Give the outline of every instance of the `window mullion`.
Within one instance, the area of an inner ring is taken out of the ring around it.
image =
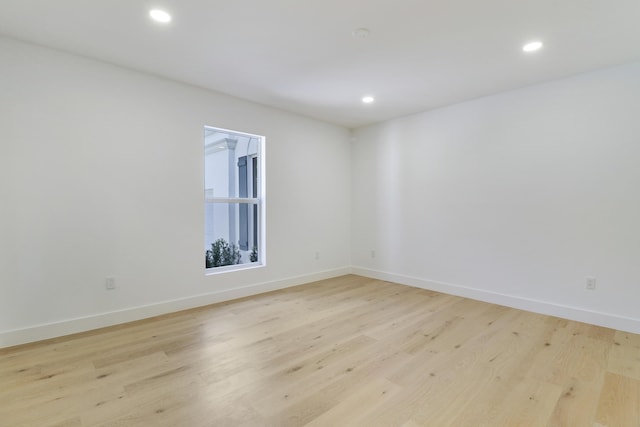
[[[259,199],[257,198],[223,198],[216,197],[212,198],[206,198],[205,201],[207,203],[238,203],[255,204],[259,204]]]

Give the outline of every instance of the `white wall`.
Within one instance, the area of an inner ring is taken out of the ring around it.
[[[352,154],[353,181],[352,260],[358,273],[596,323],[640,332],[640,115],[640,62],[509,92],[364,128],[355,132]],[[597,290],[585,291],[585,276],[597,277]]]
[[[345,129],[167,80],[0,37],[0,347],[114,323],[344,273],[350,263],[349,231],[350,205],[350,142]],[[203,255],[203,125],[217,126],[266,136],[267,234],[267,267],[205,277]],[[106,276],[115,276],[118,288],[112,292],[103,289]]]

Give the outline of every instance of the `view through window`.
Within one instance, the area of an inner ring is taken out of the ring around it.
[[[262,155],[265,137],[206,126],[204,131],[205,177],[205,265],[207,269],[217,269],[228,270],[264,264],[264,178]]]

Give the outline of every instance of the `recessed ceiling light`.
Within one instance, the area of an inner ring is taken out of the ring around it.
[[[368,104],[373,103],[375,99],[374,98],[373,96],[365,96],[362,98],[362,102],[366,104]]]
[[[353,37],[363,39],[368,37],[370,33],[369,29],[365,28],[358,28],[352,31],[352,33]]]
[[[166,23],[170,22],[172,18],[170,14],[163,10],[158,9],[154,9],[149,12],[150,17],[154,20],[161,23]]]
[[[539,41],[536,41],[525,44],[521,49],[525,52],[533,52],[538,50],[542,48],[543,47],[543,43]]]

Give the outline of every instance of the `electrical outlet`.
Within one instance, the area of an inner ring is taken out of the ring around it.
[[[596,286],[596,278],[594,277],[586,277],[586,289],[589,290],[595,290]]]
[[[105,280],[105,286],[106,290],[112,290],[116,289],[115,277],[107,277]]]
[[[376,256],[376,252],[375,250],[371,250],[371,254],[370,252],[371,258],[375,258]]]
[[[319,260],[320,258],[320,253],[316,251],[315,254],[315,260]]]

